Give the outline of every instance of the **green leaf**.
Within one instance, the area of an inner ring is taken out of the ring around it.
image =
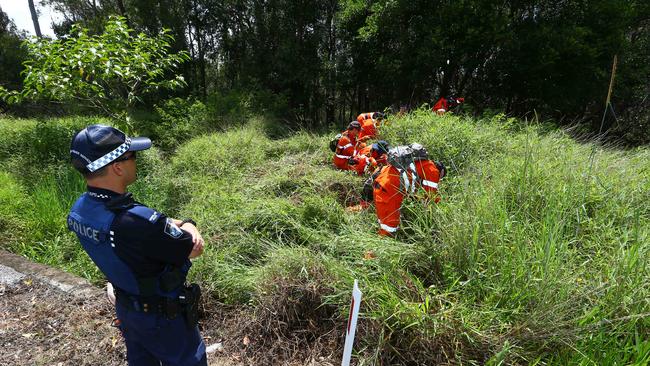
[[[23,88],[21,95],[30,100],[51,99],[58,101],[69,101],[88,100],[88,106],[98,108],[101,112],[110,111],[110,115],[121,115],[134,103],[142,101],[143,95],[156,89],[160,86],[166,89],[176,89],[180,83],[163,83],[163,81],[175,81],[180,75],[171,74],[179,64],[188,59],[186,53],[170,54],[169,40],[174,40],[168,31],[151,38],[143,33],[135,35],[126,25],[125,19],[120,17],[111,17],[106,25],[104,33],[97,35],[89,35],[89,31],[77,25],[73,25],[71,35],[63,40],[34,39],[24,42],[29,57],[25,64]],[[14,102],[21,99],[18,94],[10,95],[5,91],[0,97]],[[121,90],[132,90],[126,97]],[[136,90],[131,84],[137,81],[139,85]],[[141,73],[146,73],[148,78],[142,78]]]

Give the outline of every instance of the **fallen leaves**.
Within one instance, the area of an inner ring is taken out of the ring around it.
[[[369,250],[365,252],[363,258],[365,260],[369,260],[376,259],[377,257],[377,255],[371,250]]]

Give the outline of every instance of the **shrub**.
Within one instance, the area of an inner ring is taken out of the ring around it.
[[[265,148],[268,140],[256,129],[242,127],[219,134],[209,135],[192,140],[178,149],[178,152],[172,160],[172,165],[176,174],[193,176],[198,175],[207,175],[218,177],[240,173],[249,169],[263,161]]]
[[[479,162],[493,156],[504,152],[507,147],[507,139],[506,134],[493,128],[481,126],[470,119],[449,114],[441,117],[433,115],[430,110],[423,108],[401,117],[397,116],[388,116],[388,122],[380,129],[382,138],[387,140],[393,146],[409,144],[415,142],[420,143],[426,147],[432,159],[443,161],[451,173],[461,173],[465,168],[477,166]]]
[[[181,75],[176,75],[166,79],[182,62],[189,60],[189,55],[185,50],[175,54],[169,52],[173,38],[165,28],[158,36],[150,37],[142,33],[137,35],[129,28],[126,19],[121,17],[111,17],[106,24],[102,34],[89,35],[89,30],[73,24],[69,35],[61,39],[40,38],[24,42],[29,58],[24,64],[25,68],[22,91],[8,91],[0,86],[0,97],[9,103],[14,103],[24,101],[51,101],[72,102],[93,108],[98,112],[120,119],[142,100],[143,96],[162,90],[173,90],[187,85]]]
[[[209,130],[210,124],[208,118],[207,109],[205,105],[199,101],[194,101],[187,99],[175,98],[166,101],[161,105],[156,105],[155,109],[159,117],[159,121],[151,126],[151,136],[153,140],[165,150],[169,150],[174,149],[189,139]]]
[[[247,122],[250,117],[253,117],[248,94],[242,91],[233,90],[226,93],[215,93],[208,96],[206,104],[210,116],[213,120],[222,121],[226,124],[221,127],[243,124]]]
[[[40,121],[26,120],[5,120],[1,122],[0,127],[4,133],[0,135],[0,165],[4,165],[16,173],[19,178],[28,185],[38,180],[50,166],[70,165],[70,144],[74,133],[91,124],[108,124],[106,119],[91,117],[76,117],[78,118],[50,119]]]
[[[230,90],[224,93],[216,92],[207,97],[207,108],[212,119],[226,123],[221,127],[243,124],[247,123],[250,119],[256,116],[264,116],[272,119],[277,118],[286,117],[289,112],[288,101],[284,95],[272,92],[261,88],[252,87],[248,90],[238,89]]]
[[[23,187],[8,173],[0,171],[0,233],[3,233],[4,239],[2,242],[2,246],[24,240],[26,234],[25,230],[26,226],[24,215],[32,209],[29,199]]]
[[[647,362],[648,341],[641,336],[648,333],[648,259],[650,238],[650,152],[643,148],[627,151],[591,144],[578,144],[563,133],[493,115],[477,121],[446,114],[442,119],[426,111],[390,120],[382,132],[395,144],[419,141],[450,167],[451,173],[440,183],[441,203],[427,205],[414,198],[404,201],[402,231],[395,239],[378,237],[375,211],[347,212],[344,207],[357,202],[363,179],[351,173],[333,170],[325,137],[301,132],[275,141],[266,137],[260,120],[219,133],[192,138],[166,156],[154,148],[138,157],[140,180],[132,187],[139,199],[180,217],[195,218],[208,244],[204,256],[193,264],[192,278],[202,283],[209,297],[252,309],[251,324],[241,325],[254,337],[277,340],[276,347],[292,340],[318,349],[316,337],[346,322],[352,279],[358,279],[364,294],[357,346],[360,364],[410,364],[457,363],[516,364],[540,363],[557,364]],[[77,177],[52,174],[67,165],[54,164],[40,171],[48,177],[28,183],[35,188],[21,196],[50,210],[30,208],[25,221],[41,237],[15,249],[97,279],[75,246],[73,238],[57,225],[66,205],[51,203],[71,199]],[[0,175],[0,181],[21,188],[18,176]],[[328,339],[329,349],[342,347],[336,335]],[[21,157],[12,156],[1,163],[3,170]],[[0,203],[12,189],[0,190]],[[265,358],[258,363],[278,363]],[[13,209],[0,207],[0,214]]]

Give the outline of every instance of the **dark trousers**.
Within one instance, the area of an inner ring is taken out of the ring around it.
[[[188,330],[184,317],[180,315],[173,319],[166,319],[163,315],[139,312],[128,309],[118,302],[116,306],[117,317],[120,321],[120,327],[127,347],[127,358],[129,366],[207,366],[206,349],[197,327]]]

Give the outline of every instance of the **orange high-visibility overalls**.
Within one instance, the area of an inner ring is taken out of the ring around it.
[[[368,139],[373,139],[377,137],[377,120],[371,118],[364,120],[361,124],[361,130],[359,134],[359,139],[361,140],[365,138]]]
[[[439,178],[439,172],[434,163],[429,160],[421,160],[414,163],[410,169],[401,172],[393,166],[389,165],[383,167],[373,184],[373,197],[380,227],[379,235],[393,236],[399,228],[400,220],[400,209],[405,195],[414,193],[417,187],[422,187],[426,192],[437,193]],[[439,202],[439,197],[435,197],[435,202]]]
[[[446,98],[445,97],[441,97],[434,105],[432,108],[432,111],[435,112],[440,115],[443,114],[449,110],[448,102]]]
[[[358,115],[356,120],[360,123],[363,124],[364,121],[368,119],[372,119],[373,115],[376,112],[367,112]]]
[[[358,163],[354,166],[354,170],[359,174],[357,175],[362,175],[367,172],[372,172],[376,168],[381,165],[387,164],[387,154],[380,154],[376,151],[372,150],[372,144],[359,150],[354,160]]]
[[[355,168],[349,165],[349,160],[354,157],[357,153],[356,149],[357,141],[354,137],[349,135],[348,131],[342,132],[342,136],[338,141],[334,157],[333,158],[333,162],[336,167],[342,170],[351,170]]]

